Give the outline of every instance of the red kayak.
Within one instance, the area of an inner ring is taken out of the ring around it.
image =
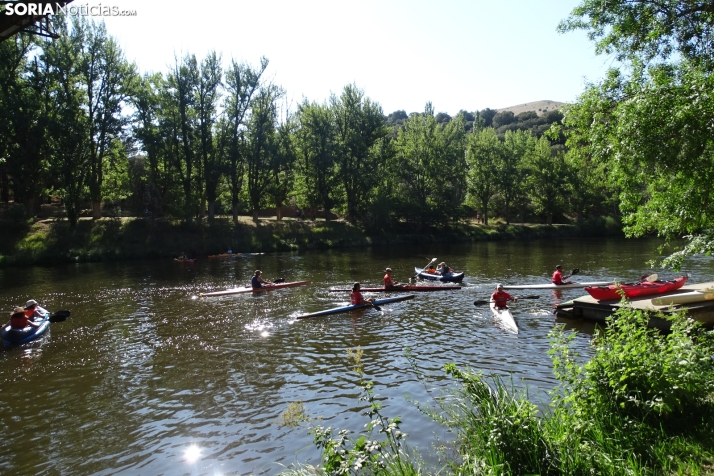
[[[583,288],[593,297],[598,300],[619,300],[621,296],[620,292],[623,292],[627,298],[640,297],[661,294],[676,290],[682,287],[686,282],[688,278],[683,276],[673,280],[667,281],[655,281],[651,282],[645,281],[634,283],[615,284],[607,286],[592,286]]]
[[[461,286],[444,286],[410,285],[406,285],[402,287],[390,288],[388,289],[384,287],[361,288],[360,292],[394,292],[433,291],[454,290],[461,289]],[[351,292],[353,289],[330,289],[329,292]]]

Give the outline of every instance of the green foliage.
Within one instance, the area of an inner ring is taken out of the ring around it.
[[[542,423],[535,405],[529,401],[525,392],[516,391],[512,383],[508,386],[497,376],[484,377],[481,373],[458,369],[454,364],[446,364],[445,369],[447,374],[451,376],[461,384],[461,390],[457,392],[458,399],[451,405],[446,406],[449,421],[457,433],[463,461],[455,472],[459,474],[547,474],[554,454],[547,441]],[[486,380],[492,380],[491,386]]]
[[[322,450],[323,471],[328,475],[361,474],[383,474],[414,475],[421,474],[409,459],[405,441],[407,434],[400,430],[401,419],[397,418],[387,418],[381,415],[382,405],[377,401],[372,382],[364,381],[363,376],[362,351],[359,346],[356,350],[347,349],[348,356],[354,365],[353,369],[357,374],[365,394],[359,400],[368,403],[368,409],[365,413],[370,419],[366,426],[366,433],[355,439],[350,439],[348,430],[336,430],[319,426],[312,429],[315,445]],[[372,438],[375,429],[385,437],[380,441]]]
[[[487,128],[480,130],[475,130],[467,136],[466,153],[466,162],[468,167],[467,178],[468,192],[477,199],[485,224],[488,224],[489,205],[496,188],[498,178],[497,164],[503,160],[504,148],[493,128]]]
[[[465,188],[464,177],[462,171],[465,167],[463,151],[464,127],[463,115],[443,124],[439,123],[431,103],[426,104],[424,114],[414,114],[404,123],[404,127],[400,130],[394,144],[396,155],[394,163],[395,174],[403,185],[405,198],[403,206],[412,211],[411,215],[416,215],[422,226],[429,224],[442,223],[453,217],[453,213],[463,199],[462,195]]]
[[[567,342],[560,340],[554,352],[555,373],[558,377],[571,385],[568,397],[563,401],[572,407],[574,414],[583,415],[594,408],[645,422],[655,419],[687,418],[702,412],[710,411],[714,372],[714,335],[683,316],[673,317],[671,332],[664,336],[658,330],[647,328],[648,313],[625,306],[620,309],[611,317],[607,331],[598,331],[594,339],[594,357],[581,369],[577,369],[566,348]]]
[[[615,54],[617,59],[624,61],[638,58],[647,61],[655,59],[666,59],[676,53],[685,58],[712,65],[712,44],[714,44],[714,10],[710,2],[702,0],[633,1],[582,0],[566,20],[561,21],[558,28],[560,32],[579,30],[587,31],[588,36],[595,44],[597,53]]]

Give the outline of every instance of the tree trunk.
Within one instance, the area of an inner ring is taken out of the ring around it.
[[[232,213],[233,221],[236,225],[238,222],[238,200],[234,199],[232,202]]]
[[[101,218],[102,218],[101,201],[92,201],[92,218],[95,220]]]
[[[254,209],[253,212],[253,221],[257,223],[259,220],[258,214],[258,210],[256,209]]]

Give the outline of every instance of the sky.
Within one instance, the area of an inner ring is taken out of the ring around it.
[[[200,60],[213,49],[220,54],[225,64],[233,60],[258,65],[262,55],[268,58],[267,78],[285,89],[291,104],[295,106],[304,100],[324,102],[333,94],[339,94],[345,85],[354,83],[371,99],[379,103],[386,115],[399,109],[409,112],[422,111],[429,100],[437,111],[454,115],[460,110],[497,109],[540,100],[574,102],[587,83],[597,81],[614,62],[611,57],[594,55],[594,47],[584,32],[556,33],[557,24],[578,4],[579,0],[358,0],[249,0],[151,0],[73,0],[72,7],[111,7],[136,12],[135,16],[93,15],[94,20],[106,22],[108,33],[117,39],[127,58],[136,63],[140,72],[168,72],[177,59],[192,53]]]

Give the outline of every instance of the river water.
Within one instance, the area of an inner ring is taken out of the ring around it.
[[[437,440],[450,441],[450,435],[409,403],[405,396],[424,404],[454,383],[443,375],[443,365],[450,362],[503,376],[513,375],[516,385],[527,385],[539,399],[556,383],[552,375],[548,334],[557,324],[552,315],[553,303],[582,295],[582,290],[523,292],[539,298],[522,300],[512,308],[521,332],[514,336],[494,321],[487,306],[474,306],[475,299],[487,299],[496,282],[530,284],[547,283],[555,265],[581,269],[580,281],[619,279],[632,282],[649,269],[645,262],[657,257],[657,240],[564,240],[525,242],[489,242],[445,247],[335,250],[269,254],[226,260],[199,260],[195,265],[155,261],[0,269],[0,302],[3,313],[33,297],[50,310],[69,309],[73,316],[64,322],[52,324],[48,334],[34,343],[0,352],[0,423],[1,427],[0,474],[71,474],[275,474],[294,462],[317,464],[320,460],[306,426],[318,424],[360,432],[366,422],[360,388],[346,351],[361,347],[365,376],[373,382],[385,416],[401,416],[408,443],[434,463],[432,444]],[[355,313],[297,321],[294,316],[346,304],[348,293],[328,293],[329,286],[348,288],[354,281],[379,285],[385,265],[393,268],[395,280],[405,280],[434,256],[466,274],[464,290],[417,294],[415,299]],[[313,284],[256,295],[245,294],[216,298],[197,298],[197,294],[247,283],[254,269],[263,269],[265,278],[285,277],[287,281],[310,280]],[[714,263],[709,258],[689,259],[685,267],[692,283],[714,281]],[[280,426],[281,416],[292,402],[301,402],[311,422],[298,427]],[[587,327],[576,327],[575,346],[587,357],[590,338]],[[408,345],[421,372],[428,376],[426,386],[421,383],[403,353]],[[673,272],[659,272],[663,278],[674,277]]]

